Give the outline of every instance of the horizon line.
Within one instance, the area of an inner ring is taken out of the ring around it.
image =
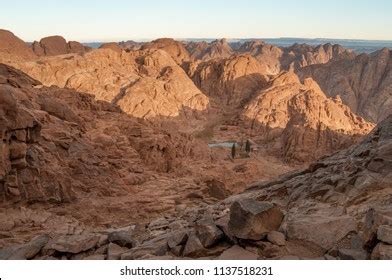
[[[198,40],[198,41],[209,40],[207,41],[226,39],[227,41],[252,40],[301,40],[318,41],[316,40],[335,41],[345,41],[368,42],[387,42],[392,44],[392,39],[371,39],[339,38],[317,37],[177,37],[163,36],[161,37],[139,38],[131,37],[127,39],[116,39],[110,40],[106,39],[98,40],[100,39],[92,40],[80,40],[81,43],[99,43],[122,42],[130,41],[141,42],[151,41],[159,39],[167,38],[179,41],[187,41]],[[49,35],[52,36],[63,36],[61,35]]]

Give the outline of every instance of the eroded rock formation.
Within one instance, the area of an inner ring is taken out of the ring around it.
[[[362,118],[352,113],[349,107],[343,105],[339,98],[333,99],[327,98],[316,83],[309,78],[302,84],[296,74],[289,72],[280,75],[272,81],[269,86],[258,92],[245,108],[243,112],[243,118],[245,122],[262,140],[272,144],[270,149],[277,149],[286,159],[305,161],[313,160],[342,148],[347,147],[371,131],[373,124],[367,122]]]

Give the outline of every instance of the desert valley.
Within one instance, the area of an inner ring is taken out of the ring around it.
[[[0,207],[0,259],[90,260],[179,259],[392,259],[392,50],[385,48],[369,53],[360,53],[342,46],[329,44],[319,45],[296,44],[284,47],[269,44],[259,39],[233,43],[224,39],[212,41],[182,41],[164,38],[142,43],[132,41],[104,43],[98,48],[92,48],[75,41],[68,41],[60,36],[51,36],[27,43],[8,30],[0,30]]]

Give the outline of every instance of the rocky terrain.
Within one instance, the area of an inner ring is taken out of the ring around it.
[[[114,104],[103,101],[94,101],[94,96],[53,86],[48,88],[20,71],[5,65],[0,65],[1,113],[1,163],[0,167],[1,203],[1,242],[11,243],[18,242],[40,232],[68,233],[81,232],[92,227],[118,226],[133,220],[141,222],[152,218],[163,212],[175,213],[191,206],[213,202],[239,190],[249,182],[239,178],[237,174],[247,174],[248,180],[256,180],[258,167],[264,169],[266,178],[273,178],[279,172],[290,169],[271,159],[242,161],[233,162],[225,159],[226,152],[210,151],[206,144],[187,134],[160,128],[146,121],[129,116]],[[225,178],[217,179],[224,174]]]
[[[390,116],[389,49],[368,55],[356,54],[337,45],[276,47],[257,40],[233,45],[224,40],[209,42],[182,42],[165,38],[146,43],[124,42],[105,43],[98,49],[91,50],[76,42],[68,42],[60,36],[47,37],[29,46],[10,32],[1,30],[0,37],[0,71],[0,245],[0,259],[172,259],[177,258],[220,259],[392,259],[391,161],[392,121]]]
[[[392,55],[390,49],[384,49],[370,54],[362,54],[335,61],[321,65],[314,65],[301,69],[300,76],[304,78],[311,77],[318,82],[320,86],[327,95],[333,97],[339,95],[344,103],[350,107],[354,112],[368,120],[376,123],[381,121],[392,113],[392,99],[391,90],[392,74],[391,70],[392,60]]]
[[[304,170],[286,175],[275,181],[256,183],[245,193],[232,197],[210,206],[187,209],[184,214],[176,216],[163,216],[141,227],[134,225],[122,228],[76,234],[51,236],[45,235],[37,236],[28,243],[5,248],[0,251],[0,257],[11,259],[124,259],[168,259],[187,258],[210,259],[354,259],[392,259],[392,247],[391,168],[392,118],[390,117],[383,122],[360,144],[314,163]]]

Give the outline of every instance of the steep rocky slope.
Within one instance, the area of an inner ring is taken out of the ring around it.
[[[71,41],[67,42],[63,37],[59,36],[51,36],[43,38],[38,42],[36,41],[33,42],[31,47],[34,52],[37,56],[52,56],[65,54],[72,53],[78,53],[82,54],[89,50],[89,48],[84,46],[80,43],[75,41]]]
[[[320,65],[313,65],[305,68],[300,71],[301,78],[311,77],[318,82],[320,86],[327,95],[333,97],[340,96],[344,104],[348,105],[354,112],[368,120],[376,123],[381,121],[392,113],[392,58],[391,51],[386,48],[371,54],[362,54],[355,57],[351,57],[329,62],[331,63]]]
[[[338,99],[328,99],[313,80],[308,79],[302,84],[296,74],[288,72],[280,75],[276,78],[264,89],[258,92],[255,96],[246,106],[242,114],[245,124],[251,128],[251,133],[263,141],[269,143],[272,151],[280,152],[283,157],[290,160],[308,161],[348,146],[367,133],[373,128],[372,124],[367,122],[362,118],[356,115]]]
[[[191,64],[188,69],[188,72],[197,86],[210,97],[220,101],[218,102],[223,105],[230,105],[235,107],[241,107],[252,95],[255,91],[266,85],[268,78],[265,74],[266,72],[266,68],[250,55],[234,55],[229,58],[212,60],[198,64]]]
[[[194,111],[202,111],[207,109],[209,102],[208,98],[196,87],[186,74],[165,51],[157,50],[126,52],[118,52],[108,49],[98,49],[82,55],[62,56],[44,58],[35,62],[12,64],[17,68],[22,70],[47,86],[56,85],[60,87],[72,88],[81,91],[91,93],[98,99],[119,105],[122,110],[133,116],[143,118],[152,118],[157,116],[174,117]]]
[[[16,36],[11,32],[6,30],[0,29],[0,62],[11,62],[23,60],[30,60],[36,58],[36,56],[26,43]]]

